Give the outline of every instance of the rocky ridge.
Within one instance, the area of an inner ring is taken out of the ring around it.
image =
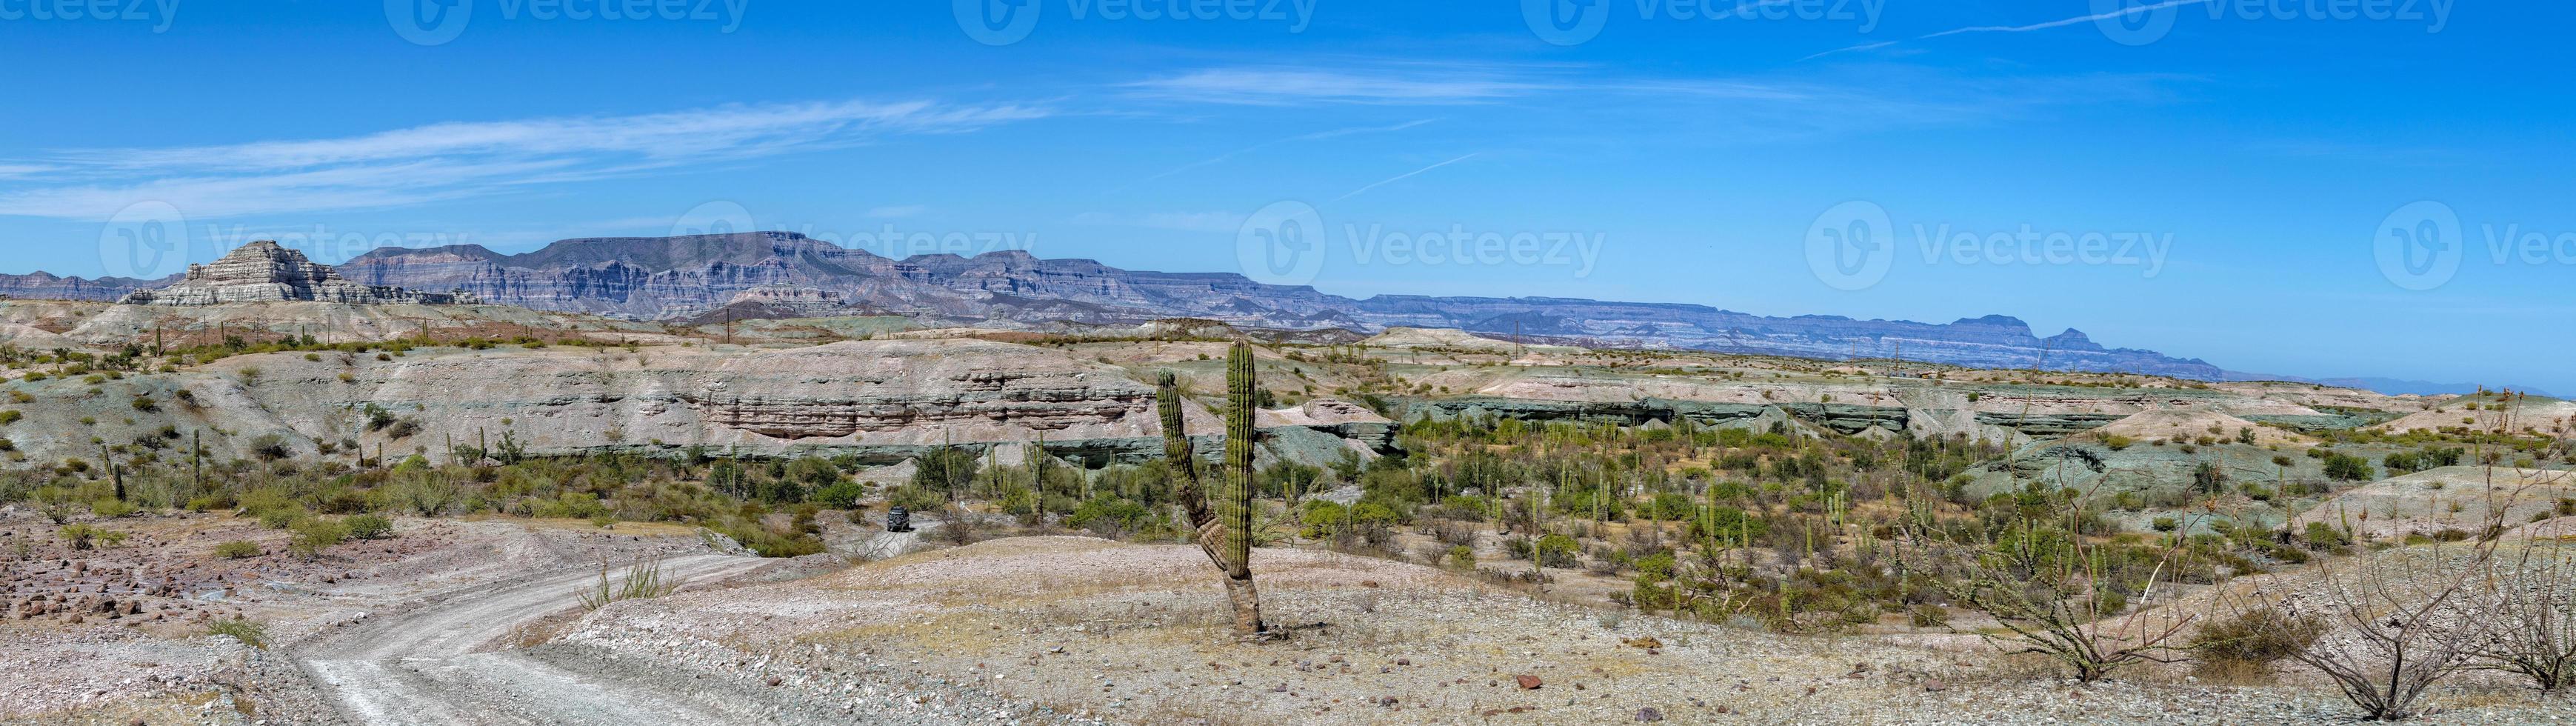
[[[368,284],[471,291],[490,301],[542,309],[657,319],[683,318],[725,306],[744,291],[784,285],[839,294],[849,302],[900,314],[968,322],[1132,324],[1177,317],[1208,319],[1245,327],[1298,330],[1341,328],[1366,332],[1395,327],[1452,328],[1485,333],[1510,333],[1599,347],[1659,347],[1826,357],[1889,356],[1960,365],[2114,371],[2214,380],[2224,372],[2206,362],[2099,345],[2077,330],[2041,338],[2020,320],[1998,315],[1939,324],[1820,316],[1768,317],[1684,304],[1624,303],[1562,298],[1433,297],[1389,295],[1356,299],[1322,293],[1310,287],[1266,285],[1233,273],[1174,273],[1124,270],[1085,259],[1042,259],[1017,250],[972,256],[926,255],[894,260],[783,231],[665,238],[568,239],[531,253],[505,256],[477,246],[378,250],[344,264],[343,273]]]
[[[259,241],[237,249],[211,264],[192,264],[181,281],[158,289],[137,290],[121,298],[121,304],[140,305],[200,306],[234,303],[309,301],[362,305],[474,303],[471,293],[420,293],[398,287],[361,285],[342,280],[331,267],[312,262],[300,252],[288,249],[272,241]]]
[[[2042,337],[2017,318],[1995,316],[1929,323],[1822,316],[1770,317],[1689,304],[1639,303],[1539,297],[1500,298],[1387,295],[1358,299],[1322,293],[1311,287],[1263,284],[1234,273],[1178,273],[1126,270],[1085,259],[1043,259],[1015,249],[967,257],[943,254],[891,259],[784,231],[660,238],[588,238],[563,240],[528,254],[504,255],[476,245],[379,249],[340,265],[336,275],[363,287],[462,291],[488,302],[543,310],[697,324],[827,313],[904,315],[940,323],[1039,329],[1061,324],[1134,325],[1169,318],[1198,318],[1244,327],[1300,331],[1343,329],[1367,334],[1395,327],[1447,328],[1593,347],[1687,349],[1829,358],[1901,356],[1909,360],[1969,366],[2136,373],[2218,381],[2228,373],[2204,361],[2098,344],[2078,330]],[[139,280],[62,278],[41,274],[0,277],[0,294],[32,298],[111,299],[158,284]],[[759,290],[793,290],[792,299],[773,299]],[[838,301],[857,313],[816,306],[822,300]]]

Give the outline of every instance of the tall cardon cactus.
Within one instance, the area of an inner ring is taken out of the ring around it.
[[[1259,435],[1253,421],[1256,397],[1254,361],[1250,345],[1237,342],[1229,353],[1227,431],[1224,465],[1215,473],[1217,495],[1211,504],[1201,484],[1192,448],[1184,429],[1180,391],[1174,375],[1166,371],[1160,376],[1157,396],[1162,419],[1167,459],[1177,483],[1176,496],[1198,533],[1197,543],[1223,574],[1239,635],[1261,637],[1273,635],[1261,620],[1258,595],[1249,566],[1252,540],[1254,477],[1253,459]]]

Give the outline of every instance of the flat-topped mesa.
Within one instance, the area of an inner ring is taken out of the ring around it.
[[[790,285],[763,285],[748,289],[734,296],[728,304],[757,304],[785,308],[793,308],[825,315],[846,307],[850,304],[842,293],[823,289]]]
[[[475,296],[462,290],[449,293],[421,293],[397,287],[360,285],[340,278],[331,267],[313,262],[299,252],[270,241],[257,241],[237,249],[213,263],[191,265],[184,280],[158,290],[140,290],[123,297],[121,304],[144,305],[200,306],[232,303],[310,301],[365,305],[417,304],[428,305],[475,304]]]

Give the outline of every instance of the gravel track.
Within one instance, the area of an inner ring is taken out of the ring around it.
[[[700,699],[633,686],[615,678],[567,669],[510,651],[479,652],[513,628],[573,608],[573,593],[596,583],[597,571],[544,575],[515,582],[471,589],[414,610],[373,618],[298,649],[299,667],[330,702],[339,721],[356,724],[537,724],[570,723],[671,724],[763,723],[726,710],[703,707]],[[664,578],[675,583],[707,583],[743,574],[767,564],[761,559],[717,555],[695,555],[663,561]]]

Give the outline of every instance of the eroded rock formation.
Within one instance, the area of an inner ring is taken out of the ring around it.
[[[260,241],[241,247],[212,263],[191,265],[184,279],[165,288],[135,291],[121,299],[123,304],[195,306],[235,303],[309,301],[370,305],[397,304],[454,304],[474,302],[470,293],[420,293],[397,287],[361,285],[340,279],[331,267],[312,262],[302,254],[271,241]]]

